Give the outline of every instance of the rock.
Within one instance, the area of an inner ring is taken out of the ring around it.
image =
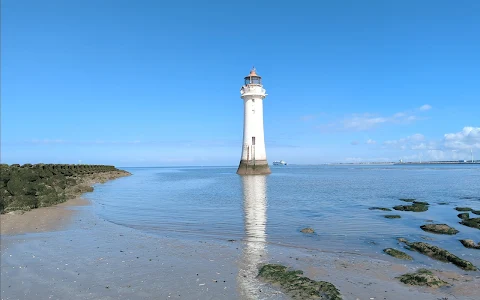
[[[258,277],[269,283],[280,285],[281,288],[294,299],[310,299],[341,300],[342,298],[338,289],[331,283],[323,281],[315,281],[306,277],[300,276],[304,273],[300,270],[289,270],[286,266],[273,264],[268,264],[261,267],[259,271]]]
[[[440,234],[444,234],[453,235],[458,233],[459,231],[454,228],[451,227],[446,224],[428,224],[420,226],[421,229],[425,231]]]
[[[299,231],[303,232],[301,233],[312,234],[315,232],[313,228],[306,227],[308,228],[304,228]]]
[[[22,215],[26,212],[22,210],[14,210],[16,211],[11,211],[7,213],[10,215]]]
[[[410,285],[425,286],[436,288],[439,287],[449,285],[448,283],[442,280],[437,276],[433,275],[431,271],[424,269],[420,269],[414,273],[408,273],[397,277],[402,283]]]
[[[12,196],[12,197],[8,205],[9,206],[4,207],[3,212],[4,213],[20,210],[27,211],[38,207],[38,203],[36,197],[32,195],[15,195],[17,196]]]
[[[425,202],[418,202],[414,201],[412,205],[398,205],[393,207],[393,209],[400,211],[404,211],[421,212],[427,211],[428,209],[429,204]]]
[[[378,210],[387,211],[391,211],[391,209],[382,207],[370,207],[369,210]]]
[[[480,215],[480,210],[473,210],[472,208],[471,212],[476,215]]]
[[[478,269],[470,262],[462,259],[447,251],[436,246],[434,246],[424,242],[409,242],[403,238],[402,241],[398,240],[404,243],[408,246],[407,249],[414,250],[430,257],[437,260],[445,262],[450,262],[464,270],[471,271],[475,271]]]
[[[459,241],[463,244],[464,247],[469,248],[476,249],[480,249],[480,243],[475,244],[475,242],[473,240],[469,239],[464,239]]]
[[[459,217],[461,219],[466,220],[470,218],[469,213],[461,213],[456,216]]]
[[[401,216],[399,215],[384,215],[384,218],[392,219],[401,218]]]
[[[429,203],[427,202],[417,201],[413,201],[413,204],[416,205],[429,205]]]
[[[119,170],[112,166],[91,165],[82,165],[26,164],[22,166],[18,165],[9,165],[2,164],[0,168],[0,213],[7,213],[11,211],[24,210],[45,206],[49,206],[63,202],[69,197],[75,197],[85,192],[93,191],[91,184],[95,182],[102,182],[131,174],[127,172]]]
[[[471,211],[472,209],[468,207],[455,207],[455,210],[460,211]]]
[[[401,251],[391,248],[387,248],[383,250],[385,253],[389,255],[400,259],[409,260],[413,260],[413,258],[409,255]]]
[[[478,229],[480,229],[480,218],[468,218],[470,219],[465,219],[460,222],[459,223],[466,226]]]
[[[417,199],[403,198],[398,199],[401,201],[408,202],[412,202],[416,200]]]
[[[440,202],[436,204],[440,205],[447,205],[450,203],[446,202]]]

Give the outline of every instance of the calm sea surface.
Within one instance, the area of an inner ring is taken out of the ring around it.
[[[336,251],[377,251],[396,244],[395,237],[406,237],[412,240],[421,240],[426,237],[434,238],[435,244],[453,251],[464,249],[457,239],[468,238],[480,241],[480,230],[460,225],[455,206],[469,206],[480,211],[480,167],[464,165],[417,165],[413,166],[272,166],[272,175],[242,177],[235,174],[236,168],[230,167],[129,168],[124,168],[134,175],[94,187],[97,192],[87,195],[94,203],[94,209],[100,217],[114,223],[150,233],[181,238],[251,240],[286,246]],[[413,198],[431,203],[428,212],[389,212],[368,210],[373,206],[391,207],[401,204],[408,204],[398,198]],[[445,223],[461,231],[455,236],[444,236],[424,232],[418,227],[431,221],[438,223]],[[316,231],[316,235],[305,235],[298,232],[305,227],[313,227]],[[384,214],[400,214],[402,219],[384,219]],[[477,255],[476,262],[480,265],[480,259]]]

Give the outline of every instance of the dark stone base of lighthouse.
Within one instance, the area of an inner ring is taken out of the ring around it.
[[[266,175],[271,173],[268,163],[266,160],[258,160],[254,162],[254,161],[241,160],[237,171],[237,174],[242,175]]]

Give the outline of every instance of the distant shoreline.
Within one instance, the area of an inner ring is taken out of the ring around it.
[[[450,165],[480,165],[480,162],[460,162],[440,161],[434,161],[430,162],[401,162],[403,163],[395,162],[376,162],[354,163],[328,163],[324,165],[435,165],[440,164],[445,165],[443,164]]]

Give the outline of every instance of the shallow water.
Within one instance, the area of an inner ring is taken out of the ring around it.
[[[383,248],[397,245],[395,238],[402,236],[414,241],[423,241],[422,237],[433,238],[432,243],[458,254],[466,255],[475,265],[480,265],[480,256],[473,250],[464,248],[457,239],[468,238],[480,241],[479,230],[460,225],[455,206],[467,206],[480,210],[480,170],[479,166],[441,165],[418,165],[414,166],[292,166],[272,167],[272,175],[243,177],[235,174],[236,168],[230,167],[138,168],[124,168],[134,175],[95,186],[95,193],[86,195],[94,202],[95,212],[102,218],[111,222],[153,234],[182,238],[232,239],[338,252],[343,251],[378,256]],[[431,203],[428,212],[387,212],[367,209],[372,206],[391,207],[405,203],[398,198],[413,198]],[[445,223],[461,231],[456,236],[445,236],[424,232],[419,227],[430,220],[436,223]],[[299,233],[300,229],[307,226],[316,229],[315,235],[306,235]],[[384,219],[384,214],[400,214],[402,219]],[[445,201],[448,205],[439,205]]]

